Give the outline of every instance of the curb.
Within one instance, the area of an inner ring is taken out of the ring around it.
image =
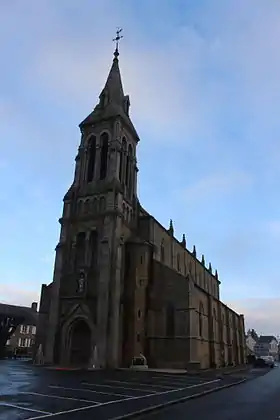
[[[209,375],[213,376],[218,375],[226,375],[235,373],[239,373],[245,371],[245,369],[236,370],[236,371],[225,372],[217,370],[211,370],[185,371],[172,372],[165,371],[167,372],[161,372],[156,370],[150,369],[149,368],[144,370],[139,369],[123,368],[117,368],[114,370],[119,371],[142,372],[152,373],[176,376],[198,376]]]
[[[232,387],[236,385],[238,385],[247,381],[247,379],[242,379],[240,381],[214,388],[210,390],[208,390],[189,396],[183,397],[179,399],[160,404],[150,407],[142,409],[132,413],[130,413],[109,419],[112,420],[118,420],[131,419],[139,417],[139,416],[149,414],[155,411],[157,411],[168,407],[179,403],[185,402],[189,400],[198,398],[205,395],[220,391],[221,390]]]
[[[117,368],[114,370],[118,371],[122,371],[137,372],[156,373],[160,374],[176,376],[188,375],[192,374],[197,375],[197,373],[193,372],[182,371],[174,372],[171,373],[167,371],[165,372],[161,372],[157,370],[146,368],[148,369],[141,369],[123,368]]]

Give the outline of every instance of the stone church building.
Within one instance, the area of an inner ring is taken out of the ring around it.
[[[211,266],[206,267],[204,257],[198,260],[195,248],[191,251],[186,248],[185,235],[180,241],[174,237],[172,221],[167,229],[142,207],[137,196],[137,148],[139,137],[129,115],[130,102],[129,96],[124,94],[119,67],[118,52],[116,48],[112,65],[105,85],[99,97],[99,102],[91,113],[80,124],[81,140],[76,159],[74,180],[64,197],[63,213],[60,219],[61,230],[56,252],[53,281],[48,285],[42,285],[39,319],[37,331],[37,346],[43,349],[45,363],[106,367],[129,366],[133,357],[144,353],[150,367],[186,368],[193,366],[200,368],[243,364],[245,359],[244,317],[235,312],[220,301],[220,283],[217,272],[213,273]]]

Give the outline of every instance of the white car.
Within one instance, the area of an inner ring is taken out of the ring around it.
[[[271,356],[263,356],[262,358],[265,362],[266,364],[272,368],[274,368],[275,364],[274,358]]]

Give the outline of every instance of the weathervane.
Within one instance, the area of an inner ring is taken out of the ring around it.
[[[116,34],[116,38],[113,39],[114,42],[116,42],[116,48],[114,54],[115,57],[117,58],[119,54],[118,47],[119,49],[119,42],[121,38],[122,40],[123,36],[119,34],[122,32],[122,28],[117,28]]]

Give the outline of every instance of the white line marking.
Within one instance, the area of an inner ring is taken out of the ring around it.
[[[186,379],[198,378],[199,379],[197,376],[195,376],[184,374],[176,374],[178,375],[174,374],[175,375],[171,374],[166,374],[162,373],[158,375],[153,376],[156,378],[164,377],[169,378]]]
[[[218,382],[222,380],[220,379],[217,379],[213,380],[201,383],[190,385],[185,388],[182,389],[187,389],[201,386],[206,385],[212,383]]]
[[[170,380],[172,382],[183,382],[187,383],[191,381],[197,381],[195,382],[201,381],[199,382],[204,381],[200,378],[190,378],[192,377],[185,378],[187,377],[181,378],[176,378],[170,377],[172,378],[166,377],[151,376],[152,379],[163,381],[168,381]]]
[[[102,384],[103,385],[99,384],[87,383],[84,382],[81,384],[96,387],[103,387],[117,389],[122,389],[131,391],[151,393],[157,393],[156,391],[152,391],[149,389],[145,389],[133,388],[129,387],[108,385]]]
[[[174,388],[173,386],[168,386],[151,384],[142,382],[126,381],[110,380],[106,380],[106,382],[120,384],[138,385],[143,386],[141,385],[153,388],[171,389],[175,389]]]
[[[189,385],[195,383],[203,383],[204,381],[191,380],[181,379],[176,379],[161,378],[151,377],[155,382],[156,383],[162,384],[167,386],[169,383],[169,385],[176,384],[181,386],[185,384],[185,385]]]
[[[28,420],[36,420],[44,418],[52,417],[64,414],[68,414],[74,412],[84,411],[90,409],[108,405],[115,404],[126,401],[132,400],[136,400],[150,397],[154,397],[156,395],[162,395],[183,391],[183,390],[199,386],[200,385],[196,384],[195,385],[178,389],[171,390],[165,391],[155,394],[151,394],[133,397],[126,398],[115,401],[111,401],[103,403],[96,405],[79,408],[69,410],[56,413],[54,413],[42,416],[38,416],[27,419]],[[216,379],[216,380],[209,381],[202,384],[204,385],[220,381],[220,379]]]
[[[53,413],[42,411],[20,406],[21,405],[17,405],[6,403],[0,402],[0,406],[4,406],[14,408],[21,410],[23,410],[33,412],[41,413],[47,415],[47,416],[52,415],[53,415]],[[41,416],[44,417],[46,416]]]
[[[119,394],[106,392],[96,391],[85,388],[73,388],[57,386],[49,386],[49,388],[60,389],[75,391],[88,392],[98,394],[113,396],[122,397],[133,397],[133,395]],[[84,384],[87,385],[87,383]]]
[[[211,390],[208,390],[196,393],[189,396],[183,397],[176,400],[174,401],[177,403],[181,402],[185,402],[201,396],[208,395],[216,391],[225,389],[246,382],[246,379],[243,379],[242,381],[231,384],[224,385],[219,387],[212,388]],[[153,410],[159,408],[163,409],[167,409],[175,402],[171,400],[170,402],[155,405],[129,413],[128,413],[128,417],[130,414],[138,417],[136,418],[140,418],[141,415],[141,419],[144,418],[143,415],[149,414],[149,409]],[[111,420],[122,420],[127,417],[127,415],[122,415],[115,417],[109,419]]]
[[[91,400],[80,399],[71,397],[64,397],[55,395],[38,393],[34,392],[19,392],[19,394],[29,395],[40,396],[49,398],[60,399],[70,400],[94,404],[94,403],[98,404],[101,402],[98,402]]]

